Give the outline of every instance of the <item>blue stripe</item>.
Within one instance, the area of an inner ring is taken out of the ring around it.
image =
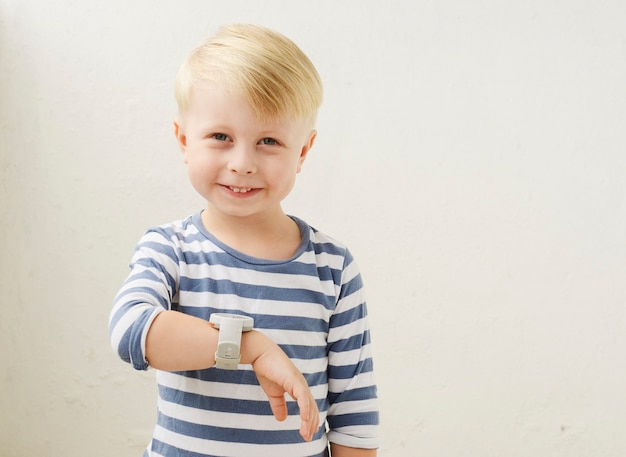
[[[328,322],[323,319],[293,316],[287,318],[282,315],[278,316],[274,315],[247,313],[240,312],[236,314],[246,315],[254,319],[254,325],[255,329],[261,329],[284,330],[309,332],[328,333]],[[171,308],[177,311],[203,319],[208,321],[212,313],[228,313],[229,311],[218,307],[200,306],[182,306],[177,303],[173,303]],[[267,303],[266,307],[271,308],[271,303]]]
[[[136,281],[141,282],[146,281],[155,282],[162,285],[162,280],[159,273],[165,276],[167,284],[171,290],[176,290],[176,281],[167,270],[160,268],[156,268],[151,263],[139,261],[135,263],[142,266],[147,269],[140,271],[134,271],[127,277],[127,282],[132,282]]]
[[[253,371],[248,369],[236,370],[219,370],[215,368],[208,368],[210,369],[176,372],[176,374],[191,378],[209,382],[220,382],[232,384],[247,385],[259,385],[256,375]]]
[[[166,456],[181,457],[221,457],[214,454],[198,453],[182,449],[172,446],[168,444],[155,439],[153,439],[151,443],[150,449],[160,455]],[[144,457],[148,457],[146,454]]]
[[[260,258],[254,263],[246,263],[235,257],[233,257],[231,253],[220,250],[206,252],[204,251],[186,251],[181,254],[185,264],[192,265],[216,265],[222,267],[234,268],[243,270],[258,271],[260,267],[266,272],[270,273],[302,275],[305,276],[318,276],[316,263],[306,263],[299,260],[297,261],[276,263],[275,261],[268,261],[264,262]],[[322,279],[331,279],[330,273],[325,272]],[[328,266],[324,266],[324,270],[330,270]]]
[[[365,412],[363,413],[357,413],[333,416],[328,418],[329,426],[334,429],[359,425],[379,425],[379,417],[378,412]]]
[[[184,371],[174,373],[182,376],[202,381],[219,383],[260,386],[254,371],[250,369],[228,370],[221,370],[214,367],[208,369]],[[328,383],[328,375],[326,371],[302,374],[310,387]]]
[[[330,403],[334,404],[343,402],[356,401],[368,400],[377,397],[377,390],[376,386],[369,386],[361,388],[353,389],[335,393],[336,392],[329,392],[328,396]]]
[[[131,264],[131,272],[126,280],[126,283],[149,281],[157,282],[158,284],[162,284],[162,280],[159,274],[161,274],[165,277],[167,285],[171,291],[172,296],[176,293],[177,287],[177,281],[167,269],[163,265],[156,263],[152,260],[148,260],[141,258],[132,263]],[[142,266],[145,270],[136,271],[134,268],[137,266]],[[177,264],[177,260],[173,261]]]
[[[321,267],[317,267],[317,272],[316,276],[322,281],[332,281],[336,286],[340,286],[341,271],[333,269],[327,266],[323,266]]]
[[[329,365],[328,369],[329,377],[332,379],[350,379],[356,376],[361,373],[373,372],[373,363],[371,358],[363,360],[356,364],[352,365],[339,366]]]
[[[130,298],[121,309],[127,310],[138,304],[144,304],[146,303],[144,295],[148,295],[154,299],[154,302],[149,304],[155,305],[159,305],[165,309],[168,309],[169,301],[166,297],[164,297],[157,293],[155,289],[145,286],[145,283],[140,283],[136,286],[127,288],[121,292],[116,299],[117,302],[126,297]],[[134,300],[133,297],[136,294],[142,294],[142,301]]]
[[[344,284],[341,290],[340,294],[339,299],[349,296],[363,288],[363,283],[362,278],[360,274],[358,274],[348,282]]]
[[[290,359],[312,360],[325,358],[327,355],[327,350],[326,346],[314,346],[292,345],[280,345],[281,349],[285,352]]]
[[[159,411],[157,418],[157,423],[164,428],[173,432],[193,437],[209,439],[209,440],[251,444],[295,444],[304,442],[298,430],[256,430],[219,427],[193,423],[169,417]],[[323,423],[313,437],[314,440],[321,438],[325,432],[325,427]]]
[[[159,396],[164,400],[181,405],[208,411],[224,412],[265,416],[272,416],[272,412],[268,401],[239,400],[201,395],[200,394],[184,392],[179,390],[159,385]]]
[[[120,340],[119,344],[117,346],[118,350],[118,354],[122,360],[132,364],[133,367],[138,370],[146,370],[148,366],[143,353],[141,344],[143,329],[150,316],[152,315],[152,310],[148,309],[139,316],[134,325],[128,328]]]
[[[316,255],[325,254],[329,254],[335,256],[344,257],[347,261],[352,260],[352,258],[345,247],[339,245],[332,242],[315,242],[312,246]],[[319,233],[317,230],[313,229],[314,233]]]
[[[158,388],[160,398],[172,403],[193,408],[198,408],[205,411],[222,412],[263,416],[273,416],[269,403],[265,398],[262,400],[243,400],[210,396],[187,392],[161,385]],[[296,401],[289,400],[287,403],[288,415],[293,416],[298,416],[300,412]],[[321,399],[315,399],[318,409],[322,412],[326,411],[328,404],[326,397]]]
[[[177,263],[179,257],[178,252],[172,246],[169,242],[169,237],[162,233],[158,232],[153,232],[165,237],[162,243],[151,239],[145,239],[138,244],[135,250],[135,255],[139,252],[144,248],[154,251],[160,254],[169,258],[174,262]],[[141,259],[145,259],[143,256]]]
[[[349,338],[343,339],[333,342],[329,346],[329,350],[336,352],[346,352],[361,348],[363,346],[370,344],[370,332],[366,331],[362,334],[358,334],[353,336]]]
[[[335,328],[343,326],[352,324],[357,321],[367,316],[367,311],[364,303],[360,306],[356,306],[342,313],[335,314],[331,317],[330,328]]]
[[[326,333],[329,331],[328,322],[323,319],[319,319],[306,317],[290,316],[289,317],[263,314],[254,314],[250,315],[255,319],[255,328],[260,329],[271,329]],[[267,307],[271,306],[269,303]]]

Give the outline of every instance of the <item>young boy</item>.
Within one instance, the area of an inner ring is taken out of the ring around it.
[[[304,53],[288,38],[259,26],[239,25],[224,28],[190,54],[177,76],[176,95],[179,111],[173,127],[193,187],[208,201],[205,209],[189,218],[148,230],[136,248],[128,277],[116,298],[109,321],[111,344],[120,357],[137,369],[156,368],[158,387],[158,415],[153,437],[143,456],[270,456],[274,457],[329,456],[329,446],[333,457],[376,456],[378,416],[367,313],[359,270],[345,246],[281,210],[281,201],[288,195],[315,140],[314,124],[323,93],[318,73]]]

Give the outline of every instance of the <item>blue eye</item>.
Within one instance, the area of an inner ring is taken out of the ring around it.
[[[266,145],[277,145],[278,143],[275,139],[271,138],[265,138],[261,140],[261,144]]]
[[[213,134],[212,136],[215,140],[222,141],[228,141],[228,136],[224,134],[220,133],[215,133],[217,134]]]

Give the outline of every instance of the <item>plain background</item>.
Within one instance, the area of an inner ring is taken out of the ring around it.
[[[204,206],[190,186],[172,132],[174,75],[187,52],[224,23],[253,22],[275,28],[298,43],[318,67],[325,85],[325,100],[318,122],[319,138],[284,208],[349,245],[360,265],[367,286],[381,403],[382,456],[624,457],[626,448],[626,3],[622,0],[465,1],[156,1],[0,0],[0,217],[0,348],[0,456],[139,456],[149,438],[155,415],[154,373],[138,373],[115,357],[108,343],[107,322],[111,302],[125,276],[135,243],[147,227],[185,217]]]

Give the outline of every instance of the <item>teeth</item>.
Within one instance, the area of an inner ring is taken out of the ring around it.
[[[245,193],[251,190],[253,188],[243,188],[233,187],[229,186],[230,190],[237,193]]]

